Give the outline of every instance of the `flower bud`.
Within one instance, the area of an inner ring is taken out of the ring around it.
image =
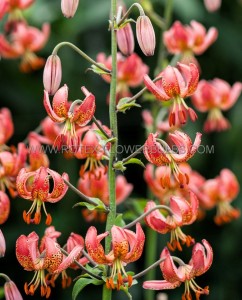
[[[3,224],[8,218],[10,210],[10,201],[8,196],[4,192],[0,191],[0,224]]]
[[[136,34],[139,45],[143,53],[147,56],[152,56],[154,53],[156,42],[155,34],[152,23],[151,22],[148,16],[142,15],[144,16],[139,16],[136,23]]]
[[[0,228],[0,258],[4,256],[5,255],[6,247],[5,239],[3,234]]]
[[[10,281],[6,281],[6,283],[4,285],[4,292],[6,300],[23,300],[23,299],[15,283],[11,280]]]
[[[63,15],[67,18],[71,18],[75,15],[79,2],[79,0],[62,0],[61,3],[61,8]]]
[[[57,91],[59,87],[61,82],[62,74],[61,61],[58,55],[55,55],[53,54],[49,56],[46,62],[43,75],[43,81],[45,90],[51,95],[52,95]]]
[[[221,0],[204,0],[204,4],[206,8],[209,12],[213,12],[219,9],[221,5]]]
[[[134,38],[132,28],[130,24],[131,23],[129,23],[124,26],[124,27],[119,29],[117,32],[117,40],[118,46],[120,50],[124,55],[129,56],[133,53],[134,49]]]

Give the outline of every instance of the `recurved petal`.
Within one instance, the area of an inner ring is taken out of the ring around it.
[[[124,257],[125,258],[129,250],[129,244],[125,230],[123,228],[114,225],[111,230],[112,240],[112,247],[115,259],[116,258],[120,258],[122,261]]]
[[[165,150],[161,145],[161,144],[156,141],[157,134],[150,133],[144,145],[144,147],[143,151],[145,156],[148,161],[156,165],[156,166],[160,166],[164,164],[165,163],[170,163],[171,159],[166,155]]]
[[[44,95],[43,102],[45,108],[48,115],[53,122],[57,122],[60,123],[64,122],[66,118],[64,117],[58,116],[52,108],[50,103],[49,96],[48,92],[46,91],[44,91]]]
[[[191,138],[185,133],[177,130],[173,133],[171,133],[170,132],[169,137],[176,146],[177,148],[177,152],[179,153],[172,153],[172,155],[173,159],[177,162],[183,162],[187,160],[190,156],[191,149],[192,147],[192,143]]]
[[[68,103],[68,88],[66,84],[64,86],[59,89],[58,90],[55,94],[53,98],[53,110],[56,115],[60,118],[62,118],[66,119],[68,115],[69,104]]]
[[[170,66],[170,65],[166,67],[166,68],[162,73],[162,85],[166,94],[171,98],[172,98],[177,95],[180,95],[180,87],[177,75],[176,69],[173,67]],[[178,78],[182,81],[183,81],[183,79],[182,78]],[[184,87],[184,83],[182,82],[181,83]]]
[[[58,243],[57,243],[52,239],[48,237],[46,237],[45,240],[45,248],[44,246],[46,253],[44,259],[43,269],[48,269],[49,272],[52,273],[57,269],[62,262],[63,260],[63,255],[60,249],[60,247]]]
[[[17,259],[22,266],[23,266],[25,270],[30,271],[34,270],[35,268],[33,258],[36,258],[37,254],[34,254],[33,250],[34,246],[35,246],[37,250],[38,241],[39,237],[38,236],[35,232],[33,232],[27,236],[23,235],[22,235],[17,239],[16,244],[16,255]],[[30,254],[30,250],[29,245],[31,245],[31,249],[32,251]]]
[[[144,75],[144,83],[149,91],[159,100],[164,101],[170,100],[172,98],[166,94],[162,86],[162,84],[156,84],[152,81],[148,75]],[[159,80],[160,82],[162,81],[160,80]]]
[[[206,272],[210,267],[212,263],[213,259],[213,251],[211,246],[204,238],[202,241],[203,245],[199,243],[196,243],[193,248],[192,254],[192,258],[190,262],[189,263],[192,267],[193,268],[194,276],[198,276]],[[206,253],[205,251],[206,249]]]
[[[32,196],[31,191],[27,186],[27,181],[36,174],[34,173],[36,172],[27,172],[25,168],[22,168],[19,173],[16,180],[16,188],[19,195],[21,197],[25,199],[32,199]]]
[[[184,282],[186,278],[186,276],[184,268],[179,267],[179,268],[176,267],[171,257],[169,250],[166,248],[162,251],[162,255],[167,258],[165,258],[164,262],[161,263],[161,269],[165,280],[176,285],[177,281],[182,282]]]
[[[62,176],[56,172],[50,169],[48,169],[48,172],[51,176],[53,180],[53,184],[54,184],[52,192],[48,194],[48,198],[47,201],[53,203],[57,202],[63,198],[66,193],[68,189],[68,187],[65,183],[63,179],[64,179],[68,181],[69,179],[69,177],[67,173],[63,173]]]
[[[31,190],[32,199],[38,199],[44,202],[47,200],[49,191],[49,180],[47,170],[48,169],[44,167],[40,167],[35,173],[34,180],[32,186],[32,192]]]
[[[230,108],[235,104],[239,97],[241,93],[242,89],[242,83],[238,82],[236,82],[232,87],[229,94],[228,100],[221,103],[221,108],[222,110],[226,110]]]
[[[145,240],[145,235],[141,226],[140,223],[136,223],[136,233],[133,232],[129,230],[125,229],[124,230],[127,237],[130,248],[129,253],[128,253],[123,261],[129,263],[127,262],[132,262],[138,260],[142,254]]]
[[[171,283],[165,280],[152,280],[150,281],[145,281],[143,284],[143,288],[145,289],[156,290],[160,290],[173,289],[181,285],[181,282],[178,281]]]
[[[102,239],[106,237],[109,233],[107,232],[103,233],[105,234],[97,235],[97,231],[95,227],[93,226],[91,226],[88,230],[86,235],[85,242],[86,248],[88,252],[88,253],[95,262],[101,264],[106,264],[111,262],[111,260],[107,259],[103,247],[100,242]]]
[[[82,249],[83,251],[83,246],[78,245],[74,247],[67,257],[66,256],[58,267],[54,272],[55,273],[59,273],[65,270],[73,264],[76,259],[80,256]]]
[[[84,87],[81,88],[86,97],[81,104],[74,112],[74,113],[73,117],[71,121],[76,123],[77,125],[81,126],[85,126],[92,118],[95,112],[96,107],[95,100],[95,96],[91,93]]]
[[[192,63],[189,63],[189,66],[184,64],[178,63],[178,68],[181,72],[186,82],[186,88],[182,94],[181,92],[181,97],[186,97],[192,95],[196,90],[198,85],[199,79],[199,71],[196,65]]]

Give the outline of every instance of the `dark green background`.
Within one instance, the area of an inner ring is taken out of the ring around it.
[[[201,0],[176,0],[173,19],[188,23],[194,19],[204,24],[207,28],[214,26],[218,28],[219,36],[215,44],[204,54],[197,58],[202,68],[202,73],[201,77],[208,80],[217,77],[225,80],[232,84],[236,81],[241,81],[242,67],[241,57],[242,45],[242,2],[238,0],[223,0],[221,11],[211,14],[206,11]],[[61,16],[60,1],[37,0],[35,4],[26,14],[30,24],[40,27],[43,22],[51,22],[51,37],[46,47],[39,53],[46,58],[58,42],[65,41],[71,41],[94,58],[101,50],[109,55],[110,35],[108,31],[109,1],[105,0],[80,0],[78,11],[74,19],[68,20]],[[204,238],[210,242],[214,250],[214,262],[210,270],[196,281],[202,286],[210,285],[210,294],[206,299],[233,300],[240,300],[242,295],[242,258],[242,220],[239,219],[223,227],[216,226],[213,222],[213,218],[215,211],[211,211],[205,220],[185,229],[185,233],[189,233],[199,241]],[[15,133],[9,144],[16,144],[24,139],[29,131],[33,130],[46,115],[42,102],[43,91],[42,78],[42,70],[31,74],[21,74],[18,69],[18,63],[14,61],[1,59],[0,64],[0,107],[6,106],[12,111],[15,127]],[[219,174],[222,168],[231,168],[241,182],[242,161],[241,157],[242,97],[226,115],[231,120],[232,128],[224,133],[217,133],[203,136],[203,145],[214,145],[215,154],[197,155],[191,162],[194,168],[208,178],[212,178]],[[106,103],[106,95],[108,91],[108,85],[96,75],[90,72],[85,72],[90,65],[70,49],[66,48],[60,51],[63,69],[63,78],[62,83],[69,85],[70,99],[81,98],[80,86],[84,85],[96,95],[97,107],[96,116],[108,125],[108,107]],[[1,226],[7,241],[7,253],[0,263],[0,272],[5,272],[16,281],[25,299],[31,299],[24,294],[22,288],[24,283],[32,278],[33,273],[24,271],[18,263],[15,257],[15,241],[20,234],[28,234],[34,230],[42,237],[45,226],[26,225],[22,219],[22,211],[29,208],[30,202],[17,198],[11,201],[11,214],[7,222]],[[78,201],[78,197],[69,190],[64,199],[55,205],[47,205],[47,210],[53,214],[53,225],[63,233],[59,241],[63,244],[71,231],[84,234],[89,225],[84,222],[79,208],[72,209],[72,205]],[[144,140],[144,131],[139,109],[133,109],[125,115],[119,115],[120,133],[120,143],[131,144],[141,144]],[[74,160],[63,160],[61,155],[51,155],[51,167],[60,172],[67,171],[70,175],[70,179],[74,184],[77,180],[80,163]],[[129,168],[126,174],[129,182],[134,183],[134,191],[132,196],[145,197],[146,192],[141,167],[135,166]],[[60,280],[49,299],[71,299],[71,288],[63,291],[60,287]],[[101,288],[88,288],[79,299],[101,299]],[[196,131],[201,131],[205,116],[199,113],[199,121],[194,124],[189,123],[186,129],[193,137]],[[140,285],[131,289],[134,300],[141,300],[144,293]],[[175,300],[180,299],[184,287],[168,292],[170,299]],[[153,1],[157,14],[163,14],[164,0]],[[151,75],[156,63],[156,57],[148,58],[142,56],[151,69]],[[188,261],[191,253],[189,249],[180,254],[182,258]],[[237,207],[242,208],[241,195],[233,204]],[[160,237],[159,252],[166,242]],[[160,271],[157,268],[157,279],[162,278]],[[121,292],[114,299],[124,299]],[[142,268],[141,263],[133,267],[138,270]],[[38,292],[32,299],[39,299]],[[142,55],[140,51],[136,45],[137,52]],[[105,228],[100,225],[100,232]]]

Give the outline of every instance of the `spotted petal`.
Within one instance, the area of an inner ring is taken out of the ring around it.
[[[161,80],[160,80],[155,83],[152,81],[148,75],[145,75],[144,78],[144,83],[149,91],[159,100],[164,101],[170,100],[171,98],[170,96],[166,94],[162,86],[162,84],[160,84]]]
[[[74,263],[74,260],[78,259],[79,255],[80,256],[82,249],[83,251],[83,246],[78,245],[74,247],[67,257],[64,258],[62,262],[54,272],[55,273],[59,273],[65,270],[69,267]]]
[[[48,169],[48,173],[52,176],[54,186],[52,192],[48,194],[48,198],[47,201],[53,203],[55,203],[62,199],[66,193],[68,189],[68,186],[64,183],[64,179],[68,181],[69,179],[69,178],[68,174],[64,173],[63,172],[62,176],[56,172],[50,169]]]
[[[146,281],[143,283],[143,287],[144,289],[157,290],[162,290],[173,289],[181,285],[181,282],[178,281],[171,283],[165,280],[152,280],[150,281]]]

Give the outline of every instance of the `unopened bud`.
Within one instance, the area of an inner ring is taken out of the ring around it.
[[[0,258],[4,256],[6,251],[6,245],[4,236],[1,230],[0,231]]]
[[[61,8],[63,15],[67,18],[71,18],[75,15],[79,2],[79,0],[62,0],[61,3]]]
[[[11,280],[7,281],[6,282],[4,285],[4,290],[5,298],[8,300],[23,300],[23,299],[15,283]]]
[[[148,16],[143,15],[138,17],[136,24],[136,34],[139,45],[142,51],[146,56],[150,56],[154,55],[154,52],[156,44],[155,32],[154,31],[153,26]]]
[[[124,27],[120,28],[117,32],[117,40],[118,46],[120,50],[124,55],[129,56],[134,52],[134,38],[132,28],[129,22]]]
[[[10,210],[10,201],[8,196],[4,192],[0,191],[0,224],[1,224],[5,223],[8,218]]]
[[[206,8],[209,12],[213,12],[219,9],[221,5],[221,0],[204,0],[204,3]]]
[[[56,55],[53,54],[49,56],[46,62],[43,75],[43,81],[45,90],[51,95],[53,95],[58,89],[60,85],[62,76],[62,71],[61,62],[60,58]]]

